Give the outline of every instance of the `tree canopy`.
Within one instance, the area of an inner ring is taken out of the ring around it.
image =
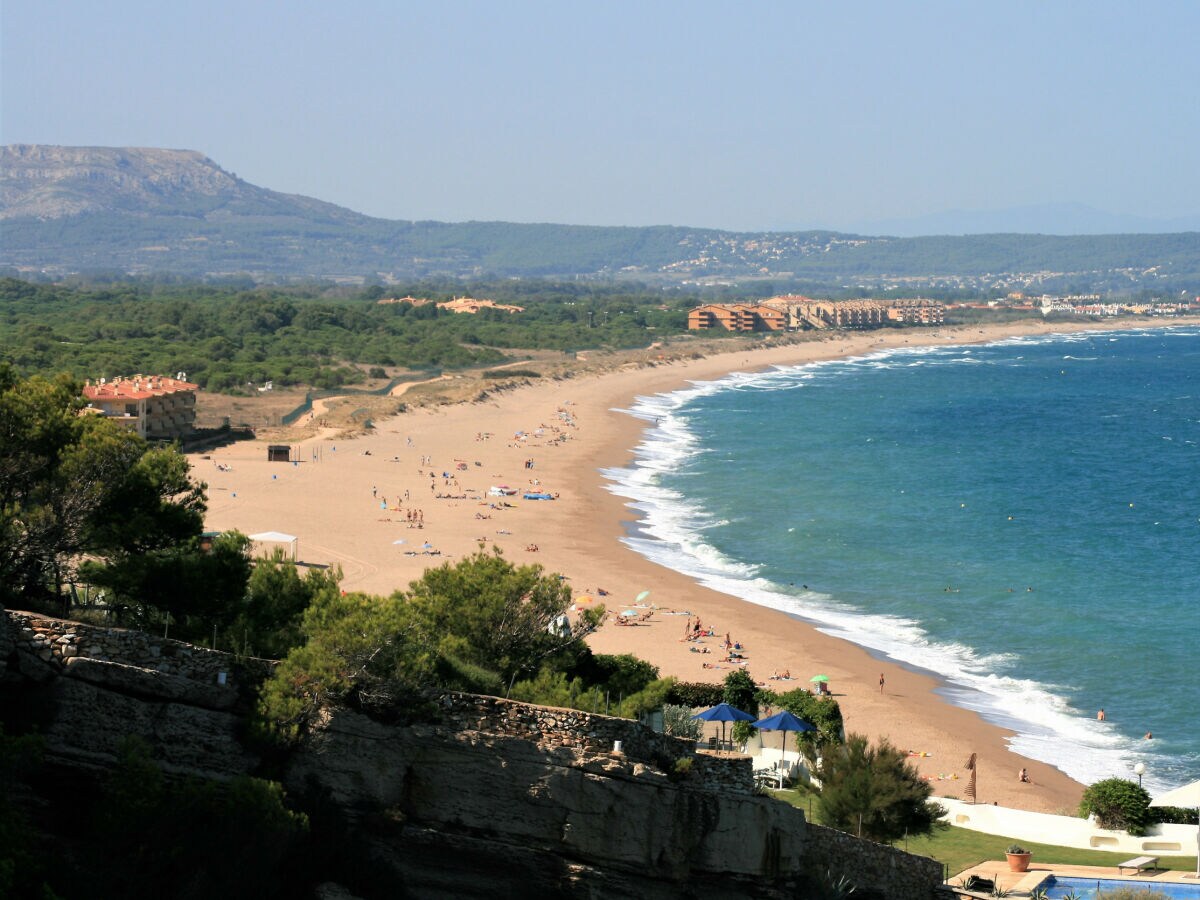
[[[272,727],[289,736],[301,730],[323,706],[343,701],[378,707],[403,706],[407,699],[430,687],[499,693],[523,673],[531,674],[580,635],[561,635],[549,626],[570,604],[570,589],[561,579],[536,565],[515,566],[499,554],[482,552],[429,570],[409,587],[386,598],[323,591],[314,595],[300,625],[305,643],[289,652],[263,690],[260,710]]]
[[[128,564],[145,553],[173,552],[200,534],[205,506],[203,486],[190,480],[187,461],[173,448],[152,448],[139,436],[100,416],[83,415],[79,384],[64,376],[19,378],[10,366],[0,362],[0,590],[7,599],[17,596],[58,600],[63,584],[72,580],[80,561],[89,557],[100,566]]]
[[[1080,812],[1083,816],[1094,815],[1099,825],[1103,828],[1114,830],[1125,830],[1132,835],[1143,835],[1152,821],[1149,804],[1151,800],[1149,793],[1140,785],[1127,779],[1109,778],[1098,782],[1086,788],[1081,799]]]
[[[881,842],[891,842],[908,835],[929,834],[944,811],[930,800],[932,789],[908,762],[905,754],[884,739],[872,747],[865,736],[851,733],[843,746],[825,748],[818,774],[822,783],[818,819],[821,823],[858,836]]]
[[[395,287],[391,296],[415,295],[435,302],[417,306],[406,303],[379,304],[374,290],[353,297],[317,286],[251,289],[189,285],[122,284],[83,287],[33,285],[0,277],[0,355],[24,375],[66,370],[81,378],[154,371],[188,373],[188,379],[211,391],[238,392],[249,382],[333,388],[363,382],[367,367],[397,366],[415,370],[485,366],[509,360],[511,350],[645,347],[652,339],[686,331],[686,314],[695,297],[671,297],[639,287],[547,283],[430,281]],[[434,304],[468,294],[524,306],[520,314],[485,309],[473,315],[453,313]]]

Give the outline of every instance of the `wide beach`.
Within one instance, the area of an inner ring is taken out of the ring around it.
[[[535,563],[567,577],[577,595],[590,594],[618,613],[644,590],[653,613],[633,627],[606,624],[590,641],[597,652],[631,652],[684,681],[720,681],[729,670],[704,666],[718,657],[726,632],[745,647],[754,679],[779,692],[807,684],[810,673],[825,673],[844,712],[847,728],[922,754],[911,759],[938,794],[963,796],[968,756],[978,754],[978,801],[1049,812],[1075,809],[1082,787],[1051,766],[1018,756],[1006,748],[1007,732],[935,695],[937,676],[893,664],[785,614],[701,587],[689,578],[644,559],[620,542],[633,516],[623,500],[606,490],[601,469],[627,464],[645,423],[624,412],[635,399],[736,372],[857,355],[888,347],[989,341],[1009,336],[1069,330],[1067,326],[1025,321],[1014,325],[837,334],[822,340],[695,357],[668,357],[599,373],[582,370],[573,377],[532,383],[473,402],[420,408],[377,422],[372,432],[350,439],[319,427],[319,411],[310,437],[292,441],[293,464],[267,462],[264,438],[192,457],[195,475],[209,484],[208,527],[255,533],[278,530],[298,537],[298,556],[304,563],[342,566],[344,589],[383,594],[405,587],[427,567],[497,546],[515,563]],[[697,616],[719,636],[707,639],[708,657],[692,651],[698,645],[681,640],[687,620]],[[788,683],[768,678],[783,670],[800,677]],[[514,496],[488,496],[489,488],[504,485]],[[549,493],[555,500],[525,500],[525,492]],[[1018,783],[1020,769],[1027,768],[1032,783]],[[1126,320],[1091,327],[1131,327]]]

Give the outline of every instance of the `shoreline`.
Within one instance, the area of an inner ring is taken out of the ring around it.
[[[1009,751],[1007,741],[1016,733],[993,724],[937,693],[945,684],[938,677],[818,630],[806,620],[704,587],[688,576],[650,561],[622,542],[638,518],[626,499],[612,492],[600,470],[630,466],[648,423],[628,413],[638,397],[666,393],[738,372],[825,361],[892,348],[989,342],[1009,337],[1146,327],[1148,323],[1124,321],[1073,324],[1037,322],[835,334],[823,340],[731,352],[536,383],[495,394],[481,401],[418,409],[379,422],[372,433],[350,440],[322,434],[297,443],[298,461],[290,465],[265,462],[265,439],[190,457],[198,477],[209,482],[208,528],[237,528],[247,534],[278,529],[298,535],[302,562],[343,566],[345,589],[385,594],[405,587],[427,567],[497,546],[514,564],[536,563],[567,576],[577,596],[605,587],[608,610],[618,612],[644,589],[656,610],[646,622],[630,628],[607,624],[588,641],[598,653],[633,653],[681,680],[718,682],[730,669],[707,669],[682,639],[686,611],[747,646],[754,678],[778,692],[806,685],[811,672],[827,673],[850,731],[890,739],[898,748],[930,754],[911,758],[939,795],[960,796],[966,784],[965,761],[978,753],[978,801],[1044,812],[1074,811],[1083,787],[1057,769]],[[557,493],[554,502],[486,497],[489,486],[500,484]],[[767,680],[771,671],[794,670],[804,677],[786,683]],[[1033,784],[1018,784],[1016,772],[1027,768]],[[722,639],[708,638],[714,661]],[[881,672],[887,688],[877,690]]]

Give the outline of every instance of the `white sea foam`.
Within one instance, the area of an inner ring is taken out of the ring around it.
[[[759,567],[726,557],[703,538],[706,531],[726,523],[678,492],[659,485],[661,474],[677,472],[685,461],[705,451],[688,426],[687,406],[694,400],[722,391],[772,391],[793,389],[835,367],[869,367],[902,362],[909,365],[971,362],[968,348],[945,346],[885,350],[862,357],[732,375],[716,381],[697,382],[676,392],[639,398],[627,413],[654,424],[637,448],[633,465],[603,471],[610,491],[629,500],[628,505],[638,512],[638,530],[623,540],[629,547],[649,559],[680,572],[717,591],[803,618],[825,633],[858,644],[901,663],[934,672],[945,682],[940,691],[946,699],[1014,732],[1008,743],[1015,752],[1052,764],[1083,783],[1114,776],[1128,777],[1134,761],[1153,759],[1141,742],[1135,742],[1066,702],[1059,692],[1063,687],[998,673],[1020,663],[1006,654],[987,654],[966,645],[934,641],[918,622],[900,617],[865,613],[827,594],[777,584],[759,576]],[[1002,344],[1092,339],[1086,332],[1075,335],[1008,339]],[[1148,776],[1147,787],[1162,786]]]

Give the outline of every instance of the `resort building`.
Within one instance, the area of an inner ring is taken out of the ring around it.
[[[765,304],[709,304],[689,311],[688,320],[688,328],[692,330],[702,330],[720,326],[726,330],[741,332],[786,330],[788,326],[788,317],[786,311],[777,307]]]
[[[475,314],[484,309],[488,309],[506,312],[510,314],[524,312],[525,308],[520,306],[497,303],[489,299],[476,299],[463,297],[435,303],[437,307],[458,314]],[[427,305],[432,302],[428,299],[407,296],[402,298],[382,298],[376,302],[381,305],[406,303],[415,307]]]
[[[85,383],[83,394],[93,412],[112,419],[136,431],[140,436],[152,440],[171,440],[187,436],[194,428],[197,385],[185,381],[183,372],[177,378],[137,375]]]
[[[890,321],[905,324],[939,326],[944,324],[944,305],[936,301],[921,299],[892,301],[887,311]]]
[[[891,301],[865,300],[844,301],[816,300],[799,295],[783,295],[757,303],[708,304],[689,311],[688,324],[689,330],[704,330],[718,327],[737,332],[824,329],[854,329],[875,328],[891,324],[938,325],[943,323],[943,305],[935,301],[920,299]]]

